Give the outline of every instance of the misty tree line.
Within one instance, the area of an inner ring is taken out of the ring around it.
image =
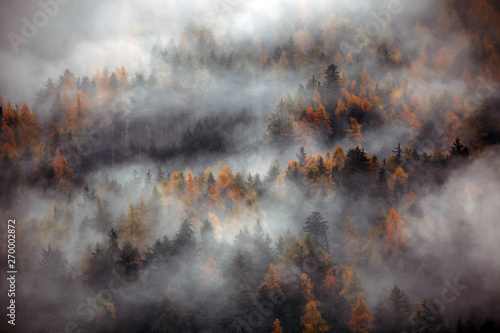
[[[325,225],[320,212],[313,212],[304,224],[304,232],[297,236],[289,232],[283,235],[274,247],[258,221],[251,233],[246,227],[237,234],[232,246],[216,241],[213,225],[205,219],[197,236],[188,220],[183,222],[172,240],[166,237],[157,240],[143,253],[128,241],[119,245],[117,231],[111,229],[102,245],[98,243],[92,248],[80,275],[73,274],[60,251],[50,247],[42,252],[39,264],[25,267],[32,276],[30,294],[34,300],[21,310],[43,317],[49,315],[59,319],[53,326],[41,320],[42,326],[30,328],[42,331],[60,327],[62,318],[68,316],[83,329],[102,332],[110,331],[189,332],[193,331],[214,332],[246,332],[307,331],[311,325],[315,332],[359,332],[374,330],[378,332],[495,332],[494,323],[486,318],[482,323],[474,313],[462,321],[461,316],[451,329],[447,327],[438,304],[433,299],[425,299],[412,304],[405,292],[396,286],[389,290],[382,290],[375,308],[369,310],[363,298],[363,285],[354,268],[339,265],[329,251],[315,240],[324,237]],[[123,286],[115,288],[110,295],[109,284],[118,274]],[[154,295],[160,290],[164,290],[173,283],[172,296]]]
[[[148,171],[142,178],[135,169],[124,185],[104,175],[95,188],[85,184],[76,207],[93,209],[93,217],[84,216],[80,224],[75,225],[71,208],[60,209],[54,202],[50,211],[40,222],[31,221],[32,229],[46,235],[45,242],[54,244],[76,236],[84,250],[77,267],[69,267],[62,253],[50,245],[39,255],[34,247],[24,256],[26,280],[37,300],[23,311],[44,317],[44,309],[52,309],[57,317],[69,316],[83,328],[95,331],[146,331],[159,332],[180,331],[269,332],[273,330],[302,331],[311,325],[319,331],[357,332],[362,330],[381,332],[421,331],[438,332],[454,331],[454,326],[448,327],[438,304],[431,299],[411,300],[397,285],[389,291],[383,290],[375,307],[368,307],[364,298],[363,282],[356,270],[369,266],[375,272],[382,261],[395,271],[404,269],[406,260],[415,259],[401,230],[390,236],[390,224],[404,228],[400,216],[392,209],[389,215],[381,210],[375,228],[366,234],[347,217],[344,224],[326,222],[320,212],[312,212],[302,224],[303,229],[297,236],[289,231],[273,242],[258,220],[251,230],[247,224],[235,234],[232,245],[218,239],[219,230],[231,229],[231,219],[223,223],[212,217],[203,220],[203,209],[229,214],[240,201],[251,206],[263,201],[280,202],[275,192],[284,184],[302,192],[301,200],[318,200],[314,192],[326,196],[329,189],[344,192],[356,201],[372,183],[374,187],[367,195],[375,200],[383,200],[383,205],[374,205],[373,210],[408,205],[408,214],[421,214],[416,204],[406,197],[410,187],[418,194],[418,185],[411,180],[416,168],[438,168],[444,173],[467,163],[471,152],[457,139],[447,156],[420,154],[410,147],[395,146],[394,154],[379,163],[376,155],[369,159],[361,148],[353,148],[344,153],[342,147],[314,158],[302,148],[284,171],[273,161],[261,182],[259,174],[249,175],[246,180],[225,165],[218,174],[210,169],[194,178],[190,171],[167,173],[160,165],[154,172]],[[181,199],[188,217],[181,224],[172,238],[165,236],[150,242],[156,236],[153,232],[166,223],[161,198]],[[135,189],[150,196],[128,205],[126,212],[117,218],[112,213],[106,198],[113,195],[122,198]],[[494,332],[493,322],[485,318],[483,323],[473,313],[463,322],[459,319],[456,332]],[[124,287],[110,296],[103,292],[117,275],[123,280]],[[82,244],[95,231],[100,235],[101,242]],[[386,173],[393,176],[381,186],[381,179]],[[426,180],[426,185],[443,182],[445,178],[432,181]],[[400,245],[392,245],[391,238],[400,238]],[[328,232],[339,227],[343,230],[338,234]],[[258,202],[252,202],[254,192]]]

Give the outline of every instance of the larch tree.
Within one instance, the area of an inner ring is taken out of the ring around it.
[[[348,132],[351,134],[351,144],[355,146],[361,146],[363,139],[362,132],[361,134],[361,129],[362,125],[360,124],[359,123],[357,119],[351,117],[350,120],[351,124],[351,128],[346,130]]]
[[[338,292],[337,290],[339,286],[339,282],[337,278],[335,276],[333,269],[330,267],[327,272],[323,283],[323,290],[326,295],[332,299],[332,300],[337,298],[338,296]]]
[[[47,147],[48,147],[50,154],[55,154],[55,153],[59,146],[61,142],[61,138],[59,129],[57,123],[56,123],[52,121],[51,124],[51,131],[49,135],[47,135],[45,139]]]
[[[275,319],[274,323],[273,324],[273,331],[270,333],[283,333],[283,329],[281,328],[280,321],[279,319]]]
[[[130,201],[126,216],[122,226],[122,240],[130,242],[131,245],[145,250],[147,242],[147,238],[149,233],[149,229],[147,225],[144,220],[144,210],[145,206],[142,201],[136,208]]]
[[[407,246],[408,231],[404,227],[405,223],[402,219],[400,215],[392,208],[391,208],[388,219],[385,252],[392,258],[398,258]]]
[[[32,145],[36,144],[42,135],[42,127],[36,116],[25,103],[21,109],[19,116],[19,120],[21,125],[20,142],[20,146]]]
[[[312,301],[306,305],[306,311],[305,315],[301,316],[301,323],[303,327],[303,333],[321,333],[329,331],[329,327],[324,319],[322,318],[321,313],[317,308],[316,303]]]
[[[302,298],[306,305],[312,302],[318,303],[314,294],[313,293],[313,283],[312,283],[310,278],[304,273],[303,273],[300,278],[300,286],[301,294]]]
[[[64,183],[74,175],[73,171],[67,160],[64,156],[60,154],[59,150],[57,148],[54,158],[53,163],[53,167],[55,171],[55,179],[60,181],[60,183]]]
[[[362,286],[361,281],[357,274],[356,270],[352,267],[341,266],[343,284],[343,288],[340,293],[341,296],[345,297],[350,304],[354,304],[359,293],[362,292]]]
[[[372,319],[370,312],[362,293],[360,292],[357,298],[356,305],[352,309],[352,316],[349,322],[349,327],[352,333],[367,333],[372,331],[373,327],[371,323]]]
[[[276,268],[275,264],[270,264],[267,272],[264,277],[264,281],[262,283],[257,289],[257,298],[259,302],[263,302],[272,301],[278,308],[283,301],[284,293],[282,289],[283,283],[279,273]]]
[[[394,191],[394,195],[398,198],[401,196],[405,195],[407,192],[407,187],[408,173],[406,173],[400,165],[398,165],[395,170],[394,174],[391,177],[388,182],[390,186]]]
[[[215,260],[211,257],[210,257],[203,266],[202,269],[201,276],[200,274],[200,279],[206,283],[212,283],[217,282],[220,278],[219,274],[219,270],[217,269]]]
[[[75,103],[74,110],[70,117],[69,122],[70,128],[72,132],[76,137],[80,137],[80,136],[85,134],[85,131],[89,128],[90,124],[88,118],[87,111],[91,109],[91,105],[90,101],[87,97],[83,91],[78,91],[76,94],[76,98]]]

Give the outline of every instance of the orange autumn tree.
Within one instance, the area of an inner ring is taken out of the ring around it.
[[[389,254],[391,258],[397,258],[407,245],[406,239],[408,238],[408,233],[404,227],[405,223],[401,218],[401,216],[392,208],[391,208],[388,220],[385,252]]]
[[[35,115],[25,103],[21,109],[20,116],[19,114],[19,119],[21,126],[20,145],[23,146],[32,144],[36,144],[42,135],[42,127]]]
[[[74,109],[67,121],[72,132],[74,136],[79,137],[85,134],[85,132],[91,125],[88,119],[87,111],[91,110],[91,103],[83,91],[79,90],[76,94],[76,97]]]
[[[448,73],[449,70],[453,62],[453,56],[449,54],[447,49],[445,48],[447,47],[442,47],[438,55],[435,59],[434,64],[434,71],[437,73],[444,74]]]
[[[330,267],[327,272],[323,283],[323,289],[326,295],[330,297],[331,299],[335,299],[338,295],[337,294],[337,289],[339,285],[338,279],[335,276],[332,268]]]
[[[73,176],[73,171],[68,162],[67,161],[66,157],[60,154],[59,150],[57,148],[56,153],[53,161],[53,165],[55,173],[55,179],[60,181],[60,183],[65,183],[69,178]]]
[[[310,278],[304,273],[303,273],[300,279],[301,294],[307,305],[308,304],[312,302],[316,304],[318,304],[312,291],[313,289],[313,283],[312,283]]]
[[[305,333],[318,333],[327,332],[329,329],[329,327],[324,319],[323,319],[319,310],[317,310],[316,304],[313,300],[306,305],[306,311],[305,315],[301,316],[301,323],[304,328],[302,332]]]
[[[188,175],[187,180],[187,190],[186,199],[187,205],[191,207],[196,204],[198,195],[198,188],[190,171],[187,172]]]
[[[218,282],[219,278],[219,271],[216,267],[216,263],[211,256],[203,266],[201,276],[200,274],[200,279],[208,283]]]
[[[306,111],[306,116],[302,118],[299,126],[298,135],[303,135],[312,133],[316,131],[323,135],[327,135],[333,133],[333,131],[330,125],[330,121],[325,109],[323,105],[320,104],[316,113],[313,108],[314,107],[309,107]]]
[[[283,333],[283,329],[281,328],[279,319],[275,319],[273,326],[273,331],[270,333]]]
[[[353,146],[357,146],[361,147],[361,144],[363,140],[361,129],[362,125],[360,124],[359,124],[358,120],[354,118],[350,118],[351,124],[351,129],[345,130],[350,133],[351,133],[351,143]]]
[[[362,292],[362,286],[361,281],[357,274],[357,273],[353,267],[349,267],[341,266],[343,285],[344,286],[340,293],[340,295],[345,297],[350,304],[354,304],[355,299],[359,292]]]
[[[352,316],[349,325],[351,332],[356,333],[367,333],[374,329],[372,325],[371,326],[372,318],[366,302],[363,297],[363,293],[360,292],[358,295],[356,305],[352,309]]]
[[[411,131],[411,134],[410,139],[413,140],[417,137],[420,131],[420,129],[422,125],[421,121],[420,121],[414,112],[413,114],[408,106],[408,105],[403,102],[402,104],[403,110],[402,117],[409,123]]]
[[[281,277],[274,264],[270,264],[267,273],[265,274],[264,281],[257,289],[259,300],[267,300],[271,299],[275,302],[279,301],[283,296],[284,294],[281,287],[282,283]]]

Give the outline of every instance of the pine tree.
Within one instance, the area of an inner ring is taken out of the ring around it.
[[[215,234],[213,226],[208,220],[204,220],[201,227],[200,234],[200,249],[201,255],[205,256],[205,257],[209,256],[213,256],[216,245]]]
[[[320,245],[324,245],[324,244],[327,239],[327,232],[329,228],[328,222],[323,220],[321,213],[317,211],[315,211],[306,219],[305,226],[303,229],[305,232],[309,233],[315,242]]]
[[[408,330],[409,328],[409,317],[411,313],[411,309],[408,296],[400,289],[395,285],[391,291],[388,300],[390,308],[392,313],[393,319],[391,327],[391,331],[396,333]]]
[[[189,219],[185,219],[181,225],[177,233],[174,238],[173,249],[174,254],[180,254],[184,253],[188,255],[194,255],[196,250],[196,239],[194,235],[194,231],[191,228],[191,223]]]
[[[326,171],[326,166],[325,164],[322,156],[320,156],[317,161],[317,166],[316,164],[319,173],[321,176],[325,175]]]
[[[338,70],[337,66],[334,64],[330,64],[326,70],[325,73],[324,95],[325,105],[328,111],[332,114],[336,107],[336,103],[340,96],[341,79]]]
[[[396,165],[397,166],[401,166],[402,162],[402,151],[400,143],[398,143],[398,145],[393,151],[395,159]]]
[[[277,180],[276,179],[281,172],[279,168],[280,167],[273,163],[272,163],[268,170],[266,181],[269,183],[273,183]]]
[[[325,73],[325,83],[328,88],[332,90],[338,90],[338,89],[340,85],[340,74],[339,74],[337,66],[334,64],[330,64],[326,70]]]
[[[412,318],[412,331],[416,332],[443,333],[447,331],[442,312],[439,305],[435,301],[431,299],[429,300],[425,299],[421,302],[415,302],[415,310],[414,314]]]
[[[452,146],[449,152],[451,158],[457,157],[462,158],[466,158],[470,156],[470,152],[469,150],[465,145],[461,143],[459,138],[457,137]]]
[[[138,278],[138,272],[142,265],[142,257],[138,249],[132,245],[129,241],[126,241],[123,246],[118,263],[121,265],[124,275],[130,279],[134,280]]]
[[[460,315],[456,326],[456,333],[465,333],[465,330],[461,320],[461,316]]]
[[[161,165],[158,165],[158,169],[156,175],[156,183],[159,184],[165,179],[165,173]]]
[[[207,179],[207,190],[209,190],[213,187],[216,186],[216,181],[213,174],[211,173],[213,172],[210,172]]]
[[[307,156],[307,155],[303,146],[301,146],[299,151],[296,155],[298,162],[298,164],[302,167],[306,166],[305,165],[305,163]]]

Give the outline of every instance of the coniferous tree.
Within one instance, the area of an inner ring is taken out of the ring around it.
[[[173,254],[185,254],[191,256],[195,254],[196,250],[196,239],[194,235],[194,232],[191,228],[191,222],[186,218],[182,223],[174,239],[173,244]]]
[[[296,155],[298,163],[301,167],[303,167],[305,166],[305,162],[307,157],[307,155],[303,146],[301,146],[299,151]]]
[[[301,321],[303,328],[303,333],[318,333],[327,332],[329,329],[329,327],[324,319],[322,318],[321,313],[317,308],[316,302],[312,301],[306,305],[306,311],[305,315],[301,316]]]
[[[466,158],[470,156],[470,152],[468,148],[463,144],[461,143],[459,138],[457,137],[452,146],[449,152],[451,158],[459,157],[460,158]]]
[[[160,184],[165,178],[165,173],[161,165],[158,165],[158,167],[156,175],[156,179],[155,179],[157,184]]]
[[[415,311],[413,316],[411,325],[413,332],[418,332],[441,333],[447,332],[447,328],[444,321],[444,318],[439,305],[435,301],[431,299],[429,300],[425,299],[421,302],[415,302]]]
[[[370,313],[367,305],[361,292],[358,295],[356,303],[352,310],[352,315],[351,319],[349,323],[349,327],[353,333],[367,333],[372,331],[373,327],[371,324],[372,320],[372,317]]]
[[[324,245],[327,238],[327,232],[329,227],[327,223],[323,218],[320,212],[314,210],[306,220],[304,230],[305,232],[309,233],[315,242],[320,245]]]

